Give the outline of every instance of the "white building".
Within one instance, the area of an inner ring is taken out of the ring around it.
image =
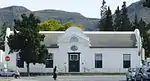
[[[5,58],[5,52],[2,50],[0,50],[0,68],[2,68],[6,67],[5,62],[4,64]]]
[[[33,72],[52,72],[53,68],[56,65],[58,67],[58,71],[61,72],[123,72],[129,67],[136,67],[141,65],[142,52],[140,52],[141,48],[141,39],[140,34],[138,28],[134,31],[124,32],[119,32],[89,31],[81,31],[79,28],[75,27],[71,27],[64,31],[41,31],[40,33],[45,35],[45,38],[43,43],[46,45],[49,52],[49,55],[47,59],[47,63],[46,65],[42,64],[35,64],[37,65],[30,64],[30,71]],[[12,68],[14,69],[18,67],[18,69],[22,72],[26,72],[26,64],[20,61],[20,60],[16,54],[15,52],[14,54],[10,54],[11,59],[8,63],[8,68]],[[9,48],[7,44],[7,38],[6,41],[6,52],[5,50],[6,55],[8,54],[9,50]],[[7,30],[7,36],[14,33],[8,29]]]

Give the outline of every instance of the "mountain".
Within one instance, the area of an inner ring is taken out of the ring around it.
[[[133,21],[135,16],[135,12],[137,15],[138,22],[141,18],[147,23],[150,23],[150,8],[144,7],[143,6],[143,0],[140,0],[140,1],[133,3],[129,6],[128,7],[128,15],[131,21]]]
[[[61,21],[63,23],[64,23],[71,20],[72,21],[73,21],[80,24],[84,27],[84,30],[93,31],[93,30],[97,30],[99,28],[97,27],[99,19],[95,18],[89,18],[85,17],[79,13],[75,12],[70,12],[59,10],[55,10],[49,9],[36,11],[32,11],[22,6],[9,6],[11,7],[0,8],[0,24],[4,24],[2,23],[7,22],[13,27],[13,21],[14,19],[18,19],[22,18],[19,16],[23,13],[29,14],[31,12],[35,14],[35,16],[39,17],[42,22],[45,21],[49,20],[50,19],[57,19]],[[131,21],[133,21],[135,16],[135,12],[137,15],[139,21],[141,18],[147,23],[149,23],[150,21],[150,8],[143,7],[142,2],[144,0],[139,0],[141,1],[138,1],[134,3],[133,3],[127,7],[128,9],[128,15]]]
[[[89,31],[96,30],[97,28],[97,26],[99,19],[93,18],[87,18],[80,14],[81,13],[72,12],[68,12],[60,10],[56,10],[48,9],[46,10],[32,11],[22,6],[9,6],[11,7],[0,8],[0,24],[3,24],[5,22],[9,23],[12,27],[13,25],[13,21],[14,19],[18,19],[22,18],[19,16],[23,13],[29,14],[31,12],[35,14],[35,16],[39,17],[42,22],[45,21],[49,20],[50,19],[57,19],[61,21],[63,23],[67,22],[68,21],[73,21],[80,24],[84,27],[84,29]]]
[[[11,26],[13,24],[13,20],[19,18],[19,15],[26,12],[31,11],[21,6],[12,6],[10,7],[0,8],[0,24],[3,24],[5,22],[9,23]]]

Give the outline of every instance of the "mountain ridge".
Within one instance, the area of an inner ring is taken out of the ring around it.
[[[91,18],[83,16],[81,13],[75,12],[71,12],[62,10],[50,9],[46,9],[34,11],[32,11],[22,6],[18,6],[14,5],[15,6],[3,7],[5,8],[0,8],[0,24],[3,24],[5,22],[9,23],[12,27],[13,25],[13,20],[16,19],[20,19],[20,15],[23,13],[29,14],[31,12],[35,14],[35,16],[39,17],[42,22],[45,21],[49,20],[50,19],[57,19],[61,21],[63,23],[70,21],[73,21],[77,23],[82,25],[84,28],[84,30],[89,31],[97,31],[98,29],[99,20],[101,19],[97,18]],[[138,19],[137,17],[138,21],[142,18],[146,23],[149,23],[150,21],[150,15],[149,17],[150,12],[150,8],[143,7],[142,4],[142,0],[138,1],[134,3],[133,3],[127,7],[128,11],[128,16],[133,23],[134,20],[135,14],[136,12]]]
[[[96,28],[98,27],[96,26],[98,23],[99,19],[93,18],[88,18],[79,13],[75,12],[70,12],[61,10],[49,9],[45,9],[36,11],[32,11],[22,6],[8,6],[10,7],[0,8],[0,24],[4,23],[5,22],[9,23],[12,27],[13,25],[13,20],[16,19],[20,19],[20,17],[22,13],[26,13],[27,14],[31,12],[35,14],[35,16],[39,17],[42,22],[45,21],[49,20],[50,19],[57,19],[61,21],[63,23],[70,21],[73,21],[77,23],[82,25],[84,28],[84,30],[92,31]]]

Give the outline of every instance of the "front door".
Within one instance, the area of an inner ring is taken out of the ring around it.
[[[69,55],[68,60],[69,58],[69,72],[80,72],[80,54],[67,54]]]

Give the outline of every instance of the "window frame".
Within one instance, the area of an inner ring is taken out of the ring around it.
[[[70,42],[79,42],[79,41],[78,37],[74,36],[72,36],[69,41]]]
[[[95,68],[103,68],[103,57],[102,53],[95,53],[94,57],[95,55]],[[100,56],[100,59],[96,59],[99,57],[96,56]]]
[[[123,54],[123,68],[130,68],[131,66],[131,54]],[[129,59],[126,60],[124,57],[126,56],[124,55],[129,55]]]
[[[54,53],[49,53],[47,57],[46,58],[45,68],[53,68],[53,65]],[[52,55],[52,59],[51,56],[50,55]],[[48,59],[48,57],[49,57],[49,58]]]
[[[69,60],[72,61],[78,61],[79,59],[78,60],[78,54],[70,54],[70,56]],[[77,58],[76,59],[73,57],[73,59],[71,58],[72,56],[76,56]]]
[[[19,68],[24,68],[24,61],[23,63],[19,54],[16,54],[16,66]],[[19,63],[19,64],[18,65],[18,63]],[[21,63],[21,64],[20,65],[20,63]]]

